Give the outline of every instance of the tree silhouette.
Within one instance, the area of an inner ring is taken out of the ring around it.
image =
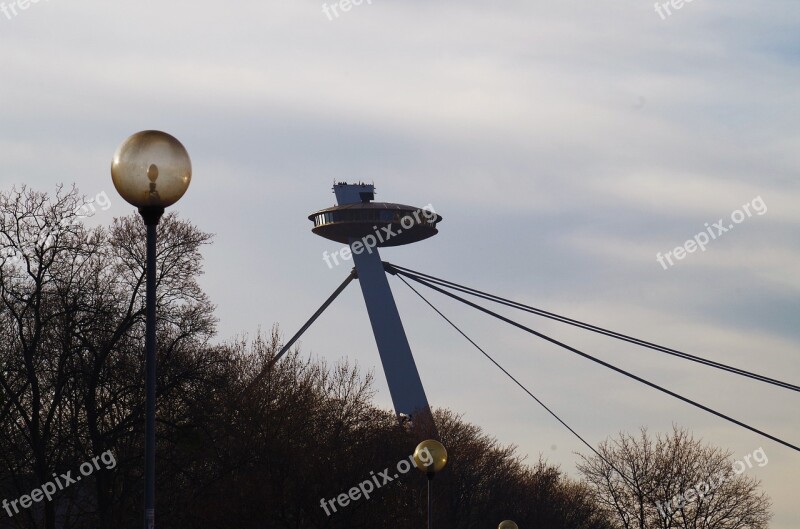
[[[657,435],[654,440],[643,427],[638,436],[621,433],[618,438],[601,443],[597,450],[604,458],[596,456],[581,456],[583,461],[578,468],[593,491],[595,501],[607,511],[614,521],[614,527],[629,529],[765,529],[771,516],[770,501],[764,492],[759,492],[759,480],[742,474],[743,468],[731,460],[731,452],[697,441],[687,430],[674,426],[671,435]]]

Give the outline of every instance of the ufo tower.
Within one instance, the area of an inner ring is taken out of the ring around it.
[[[401,421],[405,415],[416,422],[433,424],[429,405],[416,366],[387,278],[378,248],[408,244],[426,239],[438,233],[436,226],[443,219],[430,208],[420,208],[394,203],[374,202],[374,185],[337,183],[333,187],[338,205],[312,213],[308,218],[314,223],[312,231],[319,236],[348,245],[351,252],[395,410]]]

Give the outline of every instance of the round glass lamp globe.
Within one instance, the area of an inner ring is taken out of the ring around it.
[[[418,469],[427,473],[431,472],[436,473],[440,472],[446,465],[448,456],[445,447],[438,441],[430,439],[419,443],[414,452],[413,457]]]
[[[507,520],[503,521],[499,524],[498,529],[519,529],[517,524],[514,522],[510,520]]]
[[[149,130],[136,133],[125,140],[116,150],[111,167],[112,180],[117,191],[128,203],[140,208],[157,207],[166,208],[178,201],[186,191],[190,183],[192,170],[190,158],[185,148],[175,137],[161,131]]]

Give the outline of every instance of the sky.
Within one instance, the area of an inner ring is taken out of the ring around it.
[[[677,9],[642,1],[372,1],[350,6],[306,0],[218,2],[192,1],[5,0],[0,8],[0,189],[24,183],[44,192],[74,182],[86,196],[110,198],[88,223],[104,224],[135,211],[114,191],[108,167],[116,147],[132,133],[150,128],[179,137],[193,159],[191,188],[173,210],[216,237],[204,251],[205,273],[200,282],[218,308],[220,342],[278,325],[290,337],[347,275],[352,262],[329,269],[321,255],[341,246],[312,234],[308,214],[334,204],[333,181],[374,181],[377,200],[432,207],[443,217],[438,236],[416,244],[381,251],[384,260],[771,377],[800,384],[800,229],[800,131],[800,4],[795,0],[695,0]],[[668,432],[675,423],[740,458],[762,447],[770,462],[746,470],[774,500],[773,529],[796,529],[800,514],[796,501],[800,454],[431,293],[425,295],[592,444],[645,425],[653,433]],[[431,406],[450,408],[535,461],[540,454],[575,478],[577,454],[589,451],[440,319],[396,278],[389,278]],[[526,315],[502,311],[530,326],[790,442],[800,443],[800,395]],[[353,284],[300,340],[302,354],[332,362],[345,358],[376,374],[377,405],[392,408],[360,290]]]

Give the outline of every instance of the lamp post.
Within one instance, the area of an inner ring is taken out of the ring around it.
[[[156,259],[157,225],[166,208],[179,200],[188,188],[191,180],[191,161],[185,148],[176,138],[163,132],[151,130],[136,133],[125,140],[117,149],[112,160],[111,173],[114,186],[123,199],[138,208],[146,226],[146,392],[145,457],[145,508],[144,529],[154,529],[155,483],[155,439],[156,384]]]
[[[432,529],[433,525],[432,508],[432,482],[435,474],[439,472],[446,466],[447,460],[447,452],[444,446],[438,441],[429,439],[421,442],[415,449],[413,456],[416,465],[419,470],[425,472],[428,479],[428,529]]]
[[[507,520],[503,521],[499,524],[498,529],[519,529],[517,524],[514,522],[510,520]]]

